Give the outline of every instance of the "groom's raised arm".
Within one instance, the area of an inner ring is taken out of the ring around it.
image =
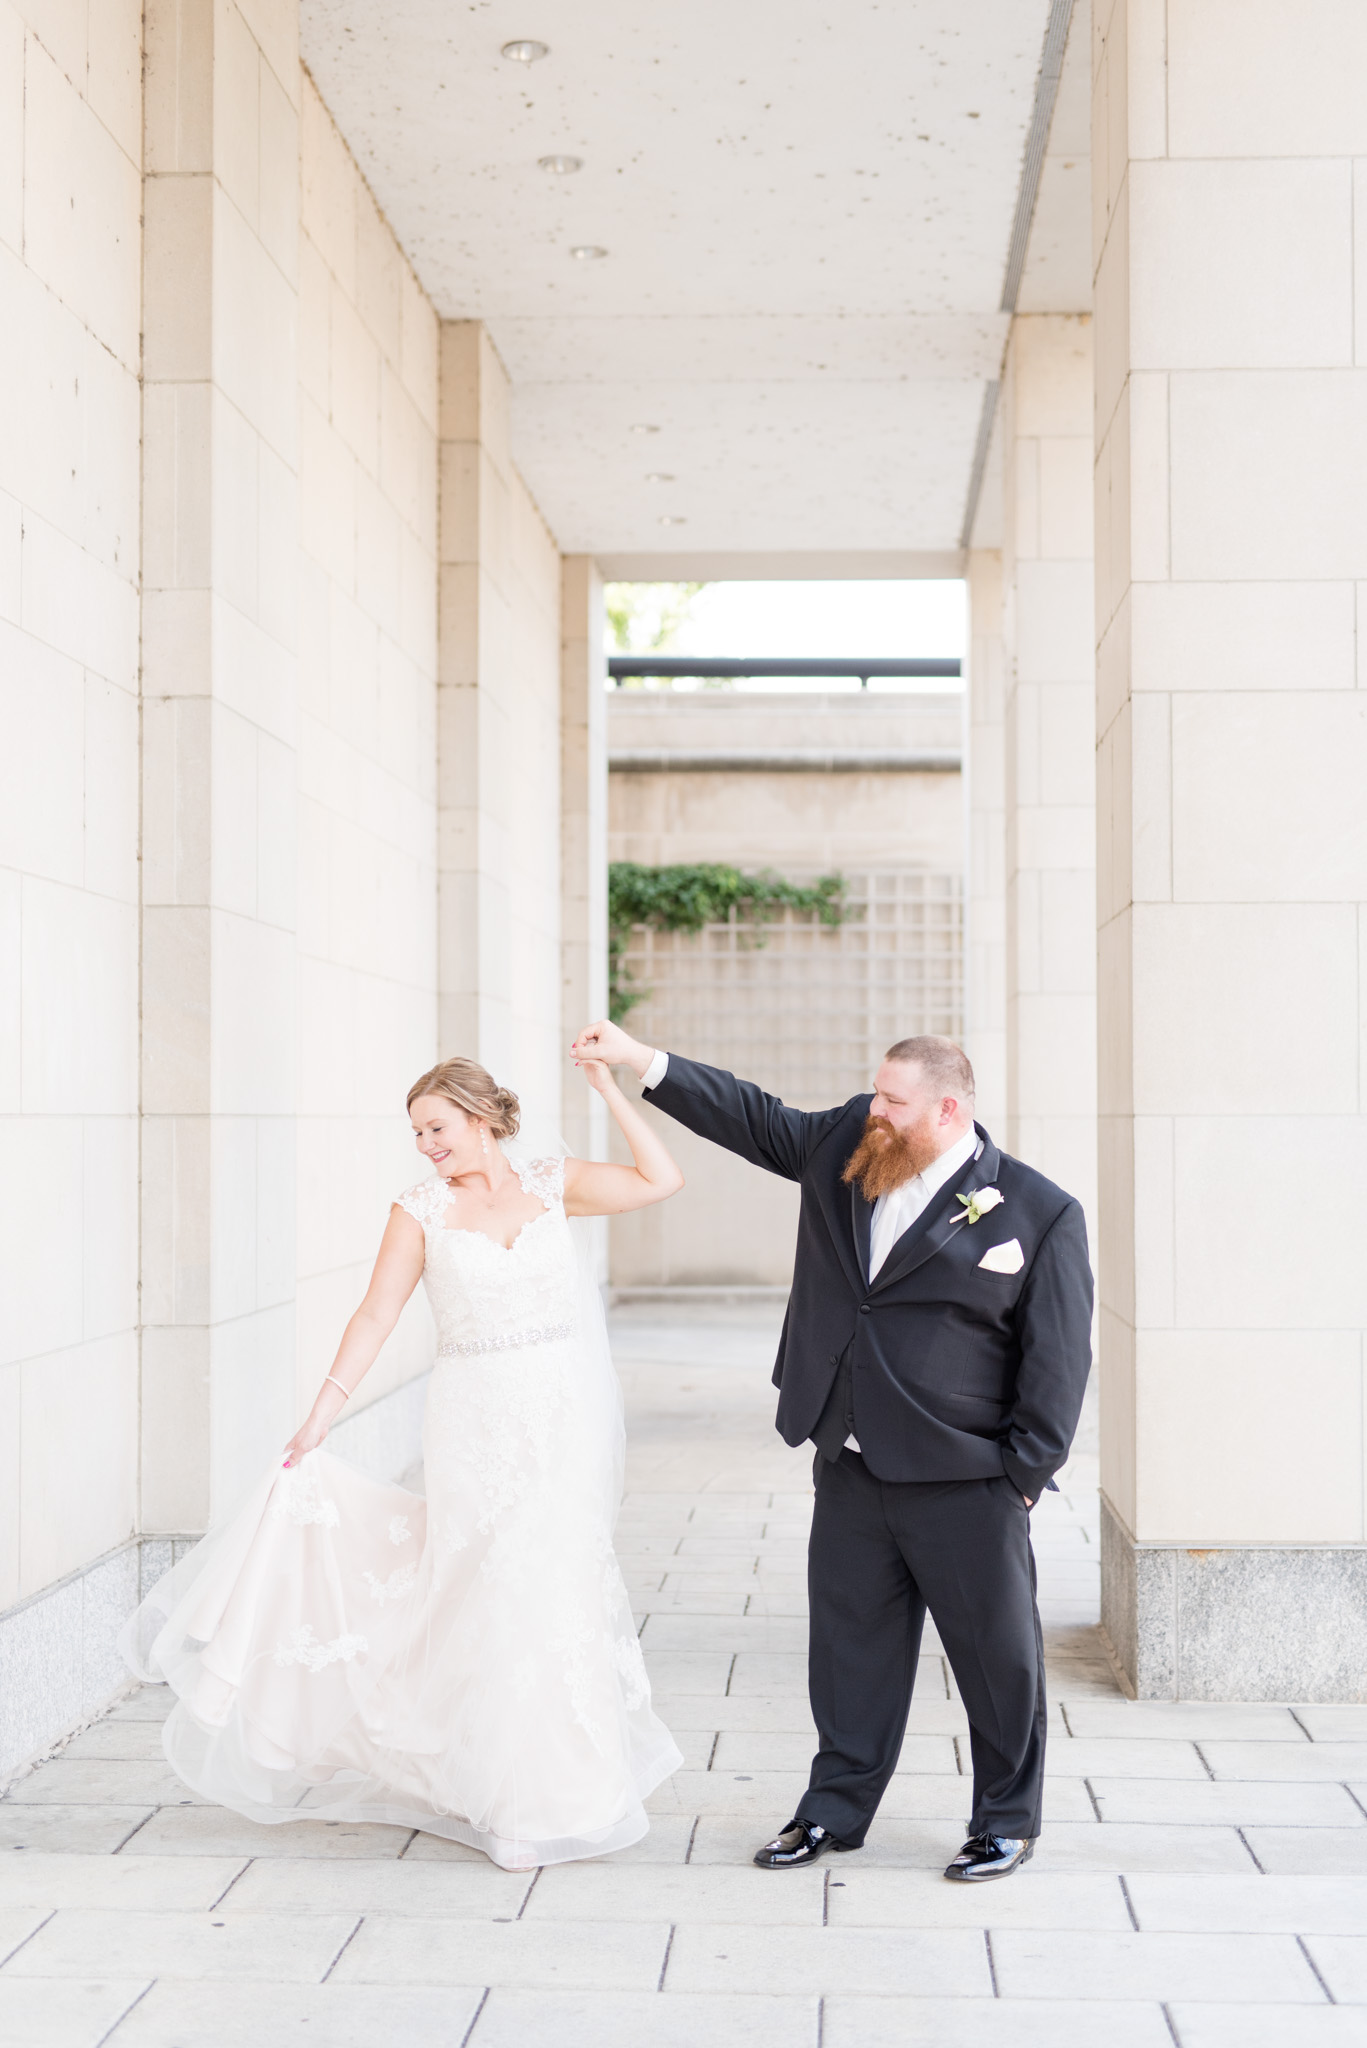
[[[843,1108],[819,1112],[804,1112],[792,1108],[754,1084],[719,1069],[670,1053],[666,1073],[655,1088],[648,1088],[645,1098],[691,1130],[760,1167],[794,1181],[800,1178],[813,1148],[844,1112]]]
[[[661,1055],[612,1024],[600,1023],[581,1033],[571,1050],[574,1059],[597,1058],[629,1066],[646,1084],[646,1099],[689,1129],[758,1166],[788,1179],[799,1179],[815,1145],[845,1113],[844,1106],[820,1113],[795,1110],[755,1085],[722,1070],[673,1054]],[[662,1079],[657,1068],[667,1060]]]

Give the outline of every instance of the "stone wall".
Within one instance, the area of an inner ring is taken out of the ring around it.
[[[392,1195],[421,1175],[402,1107],[407,1086],[440,1052],[477,1051],[553,1118],[560,1112],[562,808],[601,831],[601,721],[592,701],[595,576],[582,562],[566,676],[586,741],[561,766],[561,558],[508,453],[506,378],[481,328],[441,326],[298,57],[295,10],[219,0],[0,3],[0,377],[12,400],[0,412],[0,1676],[0,1776],[101,1706],[124,1677],[114,1641],[127,1609],[192,1534],[224,1510],[298,1420],[363,1289]],[[413,1460],[432,1330],[416,1297],[337,1436],[362,1468],[396,1478]],[[601,932],[579,916],[577,973],[601,980]],[[579,901],[602,852],[577,842]]]
[[[530,1113],[559,1125],[563,1053],[559,1041],[561,986],[560,560],[555,543],[511,457],[508,376],[482,324],[450,321],[442,328],[440,470],[440,805],[443,816],[440,883],[441,1043],[444,1052],[472,1054],[523,1096]]]
[[[301,1405],[311,1397],[365,1285],[391,1198],[426,1170],[414,1153],[402,1107],[407,1087],[437,1056],[437,836],[436,619],[438,321],[307,75],[302,91],[300,260],[299,1007],[297,1394]],[[363,1407],[424,1368],[430,1351],[430,1318],[417,1296],[357,1397]]]
[[[0,1609],[126,1539],[137,1509],[138,1051],[138,603],[140,502],[141,22],[138,5],[50,0],[0,7],[0,599],[0,1298]]]

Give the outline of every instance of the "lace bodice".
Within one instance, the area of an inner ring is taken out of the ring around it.
[[[506,1248],[482,1232],[447,1227],[444,1219],[451,1198],[445,1183],[434,1175],[402,1193],[397,1202],[423,1226],[425,1241],[424,1283],[433,1313],[439,1350],[562,1327],[574,1319],[576,1302],[576,1261],[563,1206],[564,1161],[559,1158],[514,1165],[524,1190],[544,1203],[543,1213],[526,1222],[511,1246]]]

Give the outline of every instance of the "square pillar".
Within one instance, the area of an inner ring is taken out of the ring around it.
[[[244,13],[226,0],[150,0],[146,12],[143,328],[142,1318],[142,1528],[196,1530],[242,1488],[288,1431],[293,1411],[296,765],[298,104],[300,76],[294,7]]]
[[[1005,754],[1004,750],[1005,678],[1002,591],[1002,557],[999,549],[972,548],[967,557],[969,625],[965,707],[966,892],[965,897],[965,1047],[975,1069],[978,1119],[1005,1143],[1007,1122]]]
[[[608,999],[607,854],[608,837],[607,672],[603,586],[596,564],[587,556],[566,556],[562,563],[561,720],[562,746],[561,803],[562,892],[562,1040],[566,1043],[580,1026],[606,1013]],[[608,1119],[601,1098],[589,1089],[565,1056],[563,1129],[572,1152],[583,1157],[606,1157]]]
[[[1104,1625],[1140,1697],[1295,1700],[1367,1699],[1367,1532],[1364,1493],[1367,1153],[1362,1057],[1367,819],[1367,323],[1362,316],[1367,17],[1347,0],[1306,11],[1283,0],[1164,7],[1161,0],[1117,0],[1096,7],[1093,57],[1096,376],[1103,1569]]]
[[[441,1053],[475,1056],[540,1114],[559,1122],[561,1105],[561,740],[560,558],[555,543],[511,459],[508,376],[481,322],[443,322],[440,342],[438,803],[439,811],[439,1042]]]
[[[1017,315],[1008,342],[1001,394],[1004,483],[1003,611],[1006,646],[1004,734],[1007,1147],[1083,1201],[1093,1244],[1096,1230],[1095,1009],[1095,747],[1091,463],[1092,324],[1086,315]]]

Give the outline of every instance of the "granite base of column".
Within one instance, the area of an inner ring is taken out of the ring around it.
[[[1136,1542],[1103,1495],[1101,1503],[1102,1622],[1117,1663],[1138,1700],[1367,1702],[1367,1546],[1187,1548]]]

